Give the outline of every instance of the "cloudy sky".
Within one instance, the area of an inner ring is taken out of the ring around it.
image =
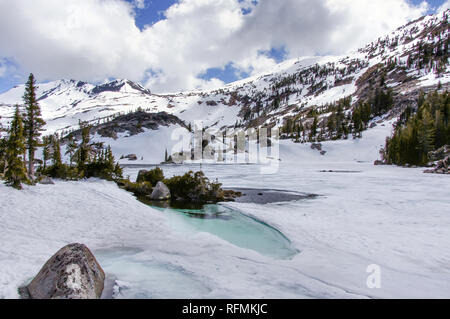
[[[307,55],[341,54],[359,47],[411,20],[427,13],[432,13],[449,7],[450,0],[229,0],[4,0],[0,0],[0,93],[24,81],[28,73],[33,72],[40,82],[68,78],[97,83],[114,78],[125,78],[140,82],[155,92],[171,92],[188,89],[215,87],[260,72],[285,59]]]

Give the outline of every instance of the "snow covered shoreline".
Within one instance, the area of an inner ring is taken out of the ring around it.
[[[0,234],[2,245],[0,252],[0,298],[17,298],[17,288],[35,275],[46,260],[61,247],[71,242],[80,242],[87,245],[95,252],[102,249],[133,248],[140,250],[139,259],[145,262],[159,262],[172,267],[178,267],[193,280],[203,287],[197,294],[184,297],[211,298],[245,298],[251,296],[263,298],[348,298],[372,297],[377,298],[429,297],[446,298],[450,297],[450,272],[446,266],[450,263],[449,246],[450,204],[446,196],[450,181],[444,176],[429,176],[416,169],[403,169],[391,167],[370,167],[366,164],[353,164],[363,169],[364,183],[360,174],[346,174],[320,173],[316,168],[306,167],[302,171],[302,180],[291,179],[292,171],[288,166],[280,171],[278,181],[269,185],[289,189],[317,190],[322,196],[315,200],[265,205],[230,203],[226,204],[264,221],[282,231],[301,252],[291,260],[276,260],[233,245],[209,233],[185,233],[179,228],[168,215],[141,204],[133,196],[118,188],[112,183],[96,180],[80,182],[57,182],[55,186],[28,187],[20,192],[1,185]],[[382,268],[382,289],[372,290],[365,286],[367,276],[366,267],[376,263]],[[261,185],[261,176],[256,180],[246,179],[245,186]],[[226,185],[237,184],[237,179],[224,177]],[[321,174],[325,180],[316,179]],[[269,183],[269,177],[262,182]]]
[[[118,254],[115,265],[106,265],[107,274],[115,276],[120,285],[132,287],[150,281],[150,295],[156,298],[293,298],[450,298],[450,251],[450,203],[448,196],[450,181],[447,176],[423,174],[421,169],[373,165],[380,146],[392,127],[380,125],[366,133],[364,139],[322,143],[328,155],[322,156],[308,146],[282,142],[280,152],[282,161],[277,175],[261,175],[258,165],[204,165],[203,170],[210,179],[218,178],[227,187],[278,189],[317,194],[317,198],[291,202],[266,204],[230,203],[225,204],[280,230],[300,253],[287,260],[264,256],[253,250],[241,248],[208,232],[191,231],[170,214],[150,208],[113,183],[95,179],[77,182],[56,181],[56,185],[39,185],[18,191],[0,184],[0,298],[18,298],[17,288],[36,275],[46,260],[66,244],[76,242],[85,244],[96,254],[106,256]],[[366,284],[368,266],[374,264],[381,268],[381,289],[369,289]],[[195,166],[165,166],[166,177],[185,172]],[[137,168],[126,168],[125,175],[135,176]]]

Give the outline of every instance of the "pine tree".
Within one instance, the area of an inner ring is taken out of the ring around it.
[[[318,123],[318,119],[317,116],[315,116],[313,122],[312,127],[311,125],[310,136],[310,142],[314,142],[316,138],[317,132]]]
[[[26,172],[25,163],[22,157],[24,153],[25,149],[25,143],[23,123],[20,111],[19,106],[16,106],[16,110],[9,131],[9,137],[7,141],[6,157],[7,167],[5,173],[5,178],[7,182],[7,185],[11,186],[17,189],[22,189],[21,183],[28,181]]]
[[[52,164],[54,167],[58,167],[62,165],[61,151],[59,138],[56,134],[54,135],[53,135],[51,139],[52,141]]]
[[[0,178],[3,177],[4,171],[4,170],[6,167],[6,158],[5,160],[6,152],[6,138],[5,138],[2,136],[3,128],[0,120]],[[1,121],[1,116],[0,119]]]
[[[44,136],[43,139],[43,148],[42,152],[43,162],[43,169],[46,170],[47,168],[47,162],[50,160],[51,156],[51,136]]]
[[[80,171],[82,171],[85,165],[89,163],[91,160],[91,156],[92,146],[90,143],[90,126],[84,123],[80,123],[80,125],[82,133],[82,138],[79,146],[77,152],[77,164]]]
[[[107,150],[106,148],[105,159],[105,163],[107,167],[107,169],[111,171],[112,173],[114,170],[115,164],[115,160],[113,155],[112,150],[110,146],[108,146]]]
[[[0,178],[2,178],[4,174],[4,170],[6,169],[6,157],[7,143],[7,139],[3,137],[0,137]]]
[[[39,105],[37,101],[36,90],[36,82],[33,74],[30,74],[29,78],[25,86],[25,93],[23,97],[24,102],[25,106],[24,129],[24,134],[26,141],[26,148],[28,151],[28,173],[30,177],[34,176],[34,162],[35,152],[38,146],[40,146],[39,142],[39,138],[41,135],[42,127],[46,124],[41,115],[41,111]]]
[[[74,135],[70,135],[69,140],[67,144],[66,151],[65,155],[69,155],[70,166],[72,167],[74,160],[75,154],[78,148],[77,142],[73,136]]]

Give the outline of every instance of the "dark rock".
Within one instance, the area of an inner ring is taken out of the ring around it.
[[[450,174],[449,168],[450,160],[450,156],[446,156],[443,160],[438,161],[433,169],[431,169],[424,171],[424,173],[435,174]]]
[[[150,197],[153,200],[168,200],[171,198],[171,194],[169,188],[162,182],[158,182],[152,193]]]
[[[322,151],[319,153],[323,156],[326,155],[327,151]]]
[[[370,126],[371,129],[377,127],[377,123],[373,122]]]
[[[168,127],[172,125],[178,125],[187,129],[188,128],[184,122],[175,116],[165,112],[153,113],[149,113],[142,111],[137,111],[132,113],[118,116],[111,121],[93,126],[90,133],[93,135],[98,134],[103,137],[107,137],[115,139],[122,133],[127,133],[131,136],[137,135],[145,131],[143,129],[156,130],[162,126],[164,127]],[[80,141],[82,133],[81,130],[77,130],[69,134]],[[68,142],[66,137],[63,140],[64,143]]]
[[[209,106],[217,106],[218,105],[217,102],[216,102],[212,100],[208,101],[205,103]]]
[[[386,163],[380,160],[376,160],[374,163],[375,166],[386,165]]]
[[[85,245],[79,244],[70,244],[59,251],[45,264],[38,274],[29,285],[20,289],[22,297],[34,299],[100,299],[104,287],[105,273],[91,252]]]
[[[312,143],[311,148],[313,150],[323,151],[322,150],[322,144],[320,143]]]
[[[138,158],[136,154],[130,154],[124,157],[130,161],[137,161]]]
[[[105,84],[99,85],[94,88],[91,90],[91,94],[96,95],[97,95],[104,92],[119,92],[125,84],[127,84],[135,90],[143,94],[151,95],[151,91],[145,88],[140,85],[128,80],[115,80],[113,81]]]
[[[436,161],[443,160],[447,157],[449,157],[450,155],[450,146],[448,145],[446,145],[442,147],[435,151],[429,152],[428,155],[429,159],[434,162]]]

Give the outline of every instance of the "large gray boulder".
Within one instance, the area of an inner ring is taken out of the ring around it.
[[[152,193],[150,197],[153,200],[168,200],[171,198],[171,194],[169,188],[162,182],[158,182]]]
[[[22,297],[34,299],[99,299],[104,288],[105,274],[103,270],[91,252],[85,245],[79,244],[71,244],[61,249],[52,257],[47,262],[29,285],[20,289]]]

